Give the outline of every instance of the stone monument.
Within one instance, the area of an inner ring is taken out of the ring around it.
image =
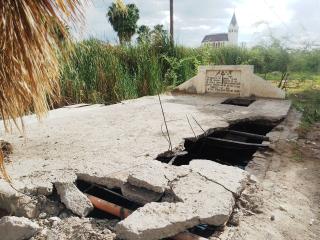
[[[176,90],[188,93],[207,94],[214,94],[229,95],[237,97],[258,97],[269,98],[284,99],[286,95],[284,91],[274,86],[269,82],[254,74],[254,67],[250,65],[218,65],[216,66],[200,66],[197,75],[189,80],[178,86]]]

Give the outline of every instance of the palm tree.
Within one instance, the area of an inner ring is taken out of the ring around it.
[[[138,36],[137,41],[139,43],[150,43],[151,39],[151,31],[150,27],[149,27],[145,25],[141,25],[138,29],[137,32]]]
[[[61,34],[65,34],[63,22],[67,19],[74,21],[79,20],[81,4],[81,0],[30,0],[28,1],[6,0],[0,2],[0,78],[1,91],[0,92],[0,115],[3,120],[6,130],[11,119],[18,128],[16,120],[29,112],[34,112],[40,117],[44,115],[48,109],[50,103],[56,98],[59,93],[59,74],[57,54],[56,53],[59,46],[59,39],[52,29],[57,26],[61,29]],[[0,170],[4,175],[8,179],[4,169],[2,152],[0,150]]]
[[[117,32],[120,44],[126,43],[130,42],[132,37],[136,32],[138,25],[137,27],[137,22],[139,19],[139,10],[136,6],[135,4],[131,4],[125,5],[122,0],[116,0],[109,8],[108,13],[107,11],[107,16],[115,32]]]

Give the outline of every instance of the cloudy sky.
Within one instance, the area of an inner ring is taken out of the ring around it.
[[[245,42],[250,45],[261,41],[271,34],[278,38],[286,39],[288,43],[294,44],[297,42],[319,42],[320,38],[320,19],[319,14],[320,4],[320,0],[211,0],[174,0],[175,8],[175,35],[176,41],[182,44],[190,46],[199,46],[204,35],[212,33],[226,32],[233,13],[235,11],[240,29],[239,30],[239,42]],[[105,41],[116,42],[117,38],[113,30],[106,17],[106,12],[112,1],[113,0],[93,0],[85,6],[85,24],[77,32],[76,37],[80,39],[91,37],[95,37]],[[139,25],[145,24],[151,27],[157,24],[163,24],[167,29],[169,26],[169,0],[125,0],[126,3],[135,3],[138,7],[140,11],[140,16]]]

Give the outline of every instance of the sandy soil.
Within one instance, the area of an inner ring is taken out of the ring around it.
[[[320,239],[320,123],[314,125],[306,136],[295,141],[280,141],[277,143],[273,153],[269,156],[270,164],[263,179],[261,179],[257,185],[252,185],[242,198],[245,202],[249,198],[254,204],[253,211],[242,209],[240,216],[240,225],[237,227],[229,227],[223,235],[229,235],[228,239],[236,240],[240,239],[253,240],[316,240]],[[259,205],[257,209],[254,208]]]

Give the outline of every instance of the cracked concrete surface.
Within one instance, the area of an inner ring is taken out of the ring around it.
[[[222,165],[212,161],[208,160],[199,160],[195,159],[190,162],[189,166],[191,169],[207,179],[207,180],[212,181],[222,186],[227,190],[230,191],[238,197],[244,189],[250,175],[245,171],[241,169],[230,166]]]
[[[162,134],[163,122],[157,97],[145,97],[109,106],[94,105],[77,108],[69,107],[50,111],[48,118],[39,123],[34,116],[24,117],[27,138],[22,138],[18,131],[5,135],[5,140],[13,144],[14,152],[10,157],[13,162],[6,166],[13,184],[17,190],[30,194],[50,196],[53,190],[53,182],[73,183],[77,178],[111,188],[119,188],[134,200],[144,203],[153,201],[161,196],[171,202],[149,203],[139,209],[118,225],[118,234],[128,239],[143,239],[153,233],[157,239],[173,235],[201,222],[216,225],[224,224],[228,219],[233,207],[236,196],[240,194],[247,178],[247,174],[232,167],[222,166],[216,163],[210,164],[194,161],[188,167],[176,167],[153,161],[158,154],[168,150],[168,143]],[[207,95],[168,95],[161,96],[173,146],[178,148],[183,142],[183,138],[194,136],[186,117],[197,121],[206,132],[228,127],[229,123],[249,119],[264,119],[275,121],[282,119],[286,116],[291,105],[289,101],[281,100],[259,99],[248,107],[243,107],[220,104],[227,98]],[[11,189],[9,185],[0,179],[0,206],[8,211],[21,216],[37,217],[37,200]],[[190,121],[196,135],[200,135],[204,132],[195,121]],[[148,200],[142,197],[144,191],[151,193]],[[229,172],[234,170],[233,178],[227,179]],[[29,203],[18,205],[20,201]],[[142,221],[134,224],[135,219]],[[138,191],[132,192],[133,187]],[[22,206],[29,206],[29,210]]]

